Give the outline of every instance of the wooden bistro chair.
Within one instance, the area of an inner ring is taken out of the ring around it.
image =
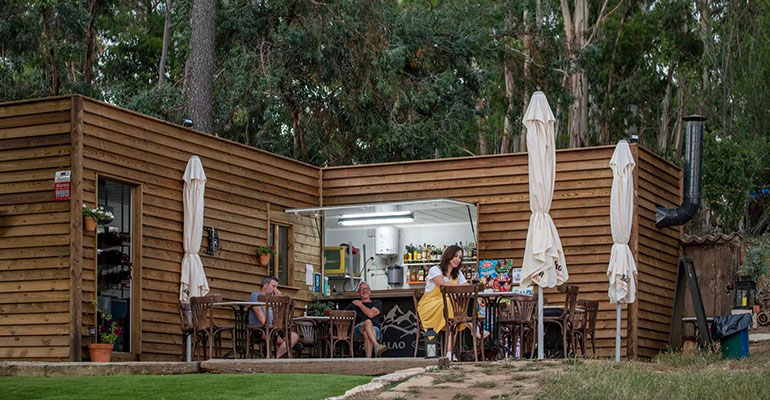
[[[194,340],[193,351],[193,356],[197,357],[199,347],[203,350],[203,359],[214,357],[221,358],[221,343],[222,333],[226,332],[230,332],[232,345],[232,353],[235,358],[236,353],[235,338],[235,330],[234,326],[216,325],[213,316],[213,304],[222,300],[221,295],[216,295],[190,298],[190,306],[192,311],[193,323],[193,336]],[[208,345],[208,354],[206,351],[206,345]]]
[[[303,346],[302,352],[296,355],[299,359],[306,348],[310,351],[310,355],[311,357],[318,352],[318,343],[316,335],[316,325],[310,321],[296,321],[294,324],[299,335],[299,341]]]
[[[186,345],[188,337],[192,337],[194,333],[193,315],[192,310],[190,303],[187,303],[180,301],[179,306],[180,323],[182,335],[182,348],[181,352],[182,356],[182,360],[186,360],[186,352],[187,348]]]
[[[584,300],[577,300],[577,305],[584,309],[580,325],[574,332],[576,340],[579,342],[583,356],[585,357],[587,352],[586,345],[587,337],[590,336],[593,357],[596,357],[595,346],[595,328],[597,319],[599,303],[598,301]]]
[[[333,358],[338,343],[346,344],[351,358],[354,356],[354,350],[353,337],[355,325],[356,311],[333,310],[329,312],[328,336],[329,357]],[[345,356],[341,348],[341,356]]]
[[[260,340],[264,341],[265,349],[264,356],[271,359],[278,347],[277,340],[281,336],[286,342],[288,347],[290,343],[290,337],[293,326],[293,321],[294,301],[288,296],[277,296],[259,295],[257,301],[266,303],[264,307],[266,320],[264,324],[259,326],[253,325],[247,325],[247,347],[249,355],[253,354],[253,346],[257,341],[258,334],[262,334]],[[288,358],[292,358],[292,350],[289,346],[287,353]],[[272,321],[270,321],[270,315],[272,315]]]
[[[414,356],[416,359],[418,351],[421,347],[424,347],[423,340],[423,336],[421,319],[417,311],[419,302],[421,298],[424,294],[424,289],[416,289],[412,292],[412,296],[414,307],[414,313],[416,322],[415,333]]]
[[[565,298],[564,307],[558,315],[544,316],[543,320],[544,324],[549,323],[557,324],[560,328],[562,333],[562,341],[564,358],[568,357],[569,346],[571,343],[574,352],[575,344],[573,330],[576,326],[576,313],[575,311],[579,290],[578,286],[570,285],[563,285],[558,289],[565,292]]]
[[[516,340],[518,337],[522,356],[525,352],[525,344],[529,342],[530,358],[534,358],[534,354],[536,346],[537,316],[537,297],[522,295],[511,297],[511,303],[506,312],[502,312],[499,322],[501,328],[505,329],[506,342],[511,345],[510,353],[515,353]]]
[[[483,335],[478,339],[475,334],[475,329],[483,330],[481,324],[483,321],[478,319],[478,295],[481,285],[473,285],[447,286],[440,286],[444,307],[445,328],[447,335],[451,334],[455,337],[454,344],[455,348],[458,348],[461,342],[458,336],[460,329],[463,325],[470,324],[471,334],[473,344],[474,360],[478,362],[478,357],[479,351],[482,351],[482,360],[484,359],[483,348],[484,342]],[[449,305],[453,310],[455,315],[449,316]]]

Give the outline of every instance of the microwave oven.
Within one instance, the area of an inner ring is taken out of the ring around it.
[[[328,246],[324,248],[324,274],[337,274],[342,275],[344,274],[355,275],[359,274],[357,262],[360,262],[359,257],[359,252],[355,250],[351,251],[352,246]],[[354,252],[356,254],[350,254]]]

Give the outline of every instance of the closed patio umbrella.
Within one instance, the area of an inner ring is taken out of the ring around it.
[[[610,260],[607,271],[609,282],[608,295],[611,303],[616,303],[616,336],[615,357],[616,361],[620,361],[620,342],[621,302],[630,303],[635,302],[635,279],[637,271],[632,251],[628,245],[633,219],[633,171],[635,163],[628,144],[625,140],[621,140],[617,145],[609,164],[613,174],[613,181],[611,190],[610,209],[611,230],[613,239]]]
[[[204,196],[206,177],[200,159],[196,156],[192,156],[189,160],[183,177],[184,183],[183,195],[184,211],[183,241],[184,255],[181,266],[180,302],[189,302],[190,297],[207,295],[209,288],[200,257],[198,253],[202,242],[204,205]]]
[[[568,280],[568,272],[560,239],[556,228],[549,214],[554,190],[556,163],[555,158],[554,117],[544,93],[537,90],[532,96],[522,121],[527,130],[528,168],[529,180],[529,195],[531,214],[527,235],[525,251],[523,259],[521,286],[531,286],[534,282],[538,287],[538,358],[544,358],[543,337],[543,301],[542,288],[560,285]]]

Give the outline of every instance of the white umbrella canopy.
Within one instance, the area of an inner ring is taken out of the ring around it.
[[[620,140],[609,163],[613,173],[613,181],[611,190],[610,211],[611,228],[613,240],[613,244],[607,274],[609,281],[608,295],[612,304],[619,302],[630,303],[635,301],[636,288],[635,283],[637,271],[632,251],[628,245],[633,221],[633,195],[634,191],[633,184],[633,171],[635,163],[628,144],[625,140]]]
[[[609,164],[613,174],[613,181],[611,190],[610,209],[611,230],[613,239],[613,244],[607,274],[609,282],[608,293],[611,303],[616,304],[616,336],[615,357],[616,363],[620,358],[621,302],[630,303],[635,301],[636,288],[635,284],[637,271],[632,251],[628,245],[633,221],[633,196],[634,192],[633,181],[633,171],[635,163],[628,144],[625,140],[621,140],[617,145]]]
[[[198,253],[202,242],[204,205],[204,196],[206,177],[200,159],[196,156],[192,156],[189,160],[183,177],[184,183],[183,195],[184,209],[183,245],[185,253],[181,265],[180,302],[189,302],[189,297],[204,296],[210,291],[200,257]]]
[[[522,268],[522,286],[530,286],[534,283],[540,287],[552,287],[563,284],[569,278],[565,259],[560,239],[556,228],[549,214],[553,195],[556,169],[554,127],[555,119],[543,91],[533,93],[522,122],[527,130],[527,137],[530,209],[532,213],[530,219]]]
[[[522,267],[521,286],[538,285],[538,315],[537,334],[538,359],[544,359],[543,300],[542,288],[560,285],[568,280],[568,271],[560,239],[556,228],[549,214],[553,195],[556,169],[554,127],[555,120],[544,92],[536,91],[532,96],[522,121],[527,130],[529,194],[531,212]]]

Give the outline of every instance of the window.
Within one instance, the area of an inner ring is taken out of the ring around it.
[[[291,248],[292,234],[290,226],[271,222],[269,232],[269,245],[274,247],[276,251],[275,255],[271,257],[269,268],[269,274],[277,278],[280,285],[290,286],[290,271],[291,261],[290,263],[291,254],[290,250]]]
[[[113,351],[131,353],[131,317],[132,311],[131,296],[133,288],[132,275],[132,187],[127,185],[99,178],[98,185],[98,205],[112,212],[114,216],[113,220],[108,223],[100,224],[97,229],[97,279],[98,325],[107,324],[102,314],[110,314],[121,330],[121,334],[117,338]]]

